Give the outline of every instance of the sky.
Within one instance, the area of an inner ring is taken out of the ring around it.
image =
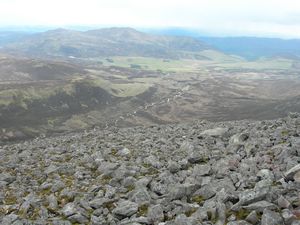
[[[177,27],[191,29],[198,32],[216,36],[257,36],[291,38],[300,38],[300,2],[296,0],[0,0],[0,27],[15,26],[41,26],[64,27],[72,25],[108,27],[110,26],[142,28],[160,28]]]

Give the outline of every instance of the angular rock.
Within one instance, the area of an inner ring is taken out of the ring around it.
[[[192,195],[195,196],[200,196],[205,200],[209,199],[216,195],[217,191],[215,187],[211,184],[207,184],[209,185],[205,185],[198,190]]]
[[[231,209],[235,211],[236,210],[238,210],[241,206],[248,205],[255,202],[259,201],[264,200],[267,195],[269,192],[269,188],[261,188],[263,189],[253,190],[249,190],[243,191],[243,192],[239,194],[239,202],[234,205],[233,205]]]
[[[251,223],[246,222],[248,221],[241,220],[239,221],[232,221],[226,224],[229,225],[251,225]]]
[[[93,225],[106,224],[107,223],[104,217],[102,216],[97,216],[99,217],[95,216],[92,215],[91,218],[91,225]]]
[[[200,185],[199,184],[195,184],[186,183],[182,184],[176,184],[172,187],[168,196],[169,199],[172,200],[180,199],[184,197],[190,197],[198,188],[199,190]]]
[[[54,195],[55,194],[51,194],[48,198],[47,197],[49,205],[48,208],[52,210],[56,210],[58,208],[58,204],[57,199]]]
[[[7,215],[2,218],[2,223],[1,221],[0,219],[1,224],[5,225],[12,224],[16,221],[17,221],[19,217],[15,214],[12,213],[12,214]]]
[[[187,153],[192,153],[194,150],[194,145],[187,141],[185,141],[181,144],[180,149],[180,151],[189,154]]]
[[[135,182],[135,186],[136,188],[141,187],[147,187],[150,183],[152,179],[152,177],[143,177],[141,178]]]
[[[159,205],[156,205],[149,207],[147,215],[148,221],[151,224],[155,224],[159,222],[162,222],[164,219],[164,215],[162,207]]]
[[[127,147],[123,148],[118,151],[118,155],[124,157],[130,155],[131,151],[127,148],[125,148]]]
[[[68,217],[77,213],[77,211],[76,207],[74,203],[69,203],[65,205],[62,210],[62,214],[66,217]]]
[[[216,207],[217,219],[218,219],[216,224],[225,224],[226,222],[226,205],[223,203],[218,202],[216,203]]]
[[[167,167],[170,172],[172,173],[176,173],[180,170],[181,166],[177,163],[173,161],[169,161],[168,163],[168,167]]]
[[[73,224],[76,223],[83,224],[87,224],[89,221],[90,220],[81,214],[77,213],[75,214],[74,214],[68,217],[68,221],[69,219]]]
[[[149,164],[153,167],[155,168],[159,168],[158,169],[162,167],[161,163],[159,161],[155,156],[151,155],[149,156],[148,157],[144,159],[144,163]]]
[[[229,144],[234,145],[241,145],[248,139],[249,135],[250,134],[243,133],[241,134],[236,134],[231,137],[229,141]]]
[[[260,201],[253,203],[246,206],[243,206],[241,207],[247,210],[255,210],[257,212],[263,212],[264,209],[275,210],[279,209],[278,208],[275,204],[265,201]]]
[[[92,208],[97,209],[102,208],[103,205],[105,205],[103,204],[108,202],[110,201],[106,198],[97,198],[93,199],[93,200],[89,202],[89,204]]]
[[[251,211],[253,212],[250,212],[248,216],[247,216],[245,220],[250,223],[252,224],[256,224],[259,220],[259,218],[256,211]]]
[[[114,214],[119,217],[123,218],[132,216],[134,214],[138,211],[138,204],[130,201],[125,200],[125,201],[120,202],[117,206],[113,211],[113,215]]]
[[[3,181],[7,183],[8,184],[9,184],[15,181],[16,179],[16,177],[9,174],[9,173],[4,172],[0,174],[0,181]]]
[[[147,189],[148,188],[138,188],[134,190],[131,198],[130,199],[130,200],[139,204],[145,203],[146,202],[150,202],[151,198],[151,197]]]
[[[208,218],[207,211],[208,210],[203,207],[199,207],[191,216],[193,218],[199,221],[206,221]]]
[[[57,181],[53,184],[51,188],[51,192],[57,192],[63,189],[64,187],[65,189],[65,183],[62,181],[59,180]]]
[[[297,219],[296,215],[293,214],[291,210],[287,209],[283,209],[281,213],[281,215],[286,225],[287,224],[292,224],[293,221],[297,220]]]
[[[263,212],[262,218],[261,221],[261,225],[279,225],[284,224],[284,222],[282,218],[279,213],[266,209]]]
[[[193,170],[193,175],[196,176],[202,176],[209,175],[211,171],[211,166],[208,164],[204,164],[206,165],[196,165]]]
[[[53,225],[72,225],[72,223],[70,221],[58,219],[54,219],[52,222]]]
[[[285,171],[284,178],[287,180],[293,180],[294,176],[300,171],[300,164],[297,164],[297,165],[293,167],[289,170],[286,172]]]
[[[298,183],[300,183],[300,171],[298,171],[293,177],[294,181]]]
[[[257,178],[260,180],[265,180],[274,181],[274,177],[275,179],[273,172],[267,169],[264,169],[260,170],[257,174]]]
[[[205,136],[220,137],[221,137],[227,133],[228,129],[226,128],[217,127],[217,128],[210,129],[206,130],[201,133],[200,134],[200,135]]]
[[[186,215],[182,214],[181,214],[177,216],[176,217],[174,223],[174,225],[192,225],[191,221],[190,220]]]
[[[278,206],[281,208],[290,208],[291,205],[289,201],[281,195],[278,199],[277,202]]]

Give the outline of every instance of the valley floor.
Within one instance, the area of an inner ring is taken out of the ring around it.
[[[95,126],[103,128],[114,127],[129,127],[143,125],[155,125],[186,122],[201,119],[206,119],[210,121],[221,121],[251,119],[257,120],[268,119],[273,119],[286,116],[288,112],[300,112],[300,80],[297,71],[255,71],[239,70],[235,71],[217,70],[216,68],[200,69],[196,72],[168,72],[139,70],[117,67],[102,67],[84,70],[86,74],[76,74],[64,79],[21,81],[0,81],[0,141],[9,141],[38,136],[42,134],[50,135],[56,133],[62,133],[88,129]]]

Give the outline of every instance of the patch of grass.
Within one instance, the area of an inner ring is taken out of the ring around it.
[[[157,175],[159,172],[159,170],[158,170],[150,165],[151,164],[145,163],[143,163],[142,166],[148,170],[144,172],[139,176],[153,175]]]
[[[4,207],[0,207],[0,216],[2,216],[8,213],[7,211],[9,210],[2,208]]]
[[[29,220],[35,220],[39,218],[39,208],[33,208],[31,205],[28,210],[26,211],[28,212],[22,211],[24,210],[20,210],[19,209],[18,214],[21,218],[31,219]]]
[[[137,214],[138,217],[145,216],[146,216],[148,212],[148,207],[150,207],[146,204],[142,204],[144,205],[139,206]]]
[[[94,74],[95,75],[88,77],[90,78],[86,78],[79,80],[77,80],[77,83],[79,83],[87,85],[91,87],[98,87],[102,88],[107,91],[111,94],[117,97],[126,97],[135,96],[140,94],[146,91],[152,85],[146,82],[139,82],[131,80],[128,80],[128,83],[115,83],[105,80]],[[126,77],[121,76],[124,81]]]
[[[73,115],[72,117],[65,122],[64,123],[65,126],[69,128],[77,130],[80,129],[84,129],[88,127],[88,124],[84,122],[80,116],[78,115]]]
[[[73,176],[63,175],[65,174],[61,175],[61,177],[67,188],[68,186],[69,188],[73,186],[74,184],[74,177]]]
[[[143,163],[142,166],[146,168],[150,168],[151,166],[151,165],[147,163]]]
[[[234,213],[238,221],[239,220],[245,220],[246,218],[250,213],[250,211],[245,209],[240,209],[240,210]]]
[[[111,85],[111,89],[116,97],[127,97],[139,95],[148,90],[148,89],[151,85],[144,83],[128,83],[126,84],[113,84]]]
[[[146,174],[147,175],[155,175],[159,174],[159,170],[156,169],[152,167],[150,168],[149,168]]]
[[[133,185],[129,185],[127,188],[128,193],[129,192],[134,190],[135,188],[135,186]]]
[[[118,150],[114,149],[111,149],[111,155],[113,156],[117,156]]]
[[[191,209],[185,212],[185,214],[188,218],[189,217],[198,210],[196,209],[198,208],[191,208]]]
[[[62,197],[58,197],[57,200],[58,204],[60,207],[64,207],[67,203],[72,202],[74,201],[74,197],[70,197],[64,196],[65,197],[60,198]]]
[[[109,183],[112,178],[111,176],[107,175],[103,175],[101,178],[101,184],[103,184],[104,185]]]
[[[33,127],[31,127],[25,126],[27,127],[22,127],[22,130],[27,134],[31,134],[33,136],[37,135],[41,133],[41,131]]]
[[[49,188],[42,190],[38,192],[38,195],[44,198],[46,196],[50,195],[51,193],[51,189],[49,186]]]
[[[191,197],[191,202],[198,203],[196,204],[202,205],[203,205],[203,204],[205,201],[206,200],[202,197],[204,196],[199,195]]]
[[[236,220],[245,220],[247,217],[251,212],[250,210],[242,209],[240,209],[240,210],[236,212],[228,211],[226,213],[226,218],[228,218],[232,215],[234,215],[236,218]],[[256,213],[257,216],[259,220],[261,220],[262,214],[263,213]]]
[[[10,193],[6,193],[4,200],[4,204],[9,205],[13,205],[17,203],[17,198],[13,193],[9,192]]]
[[[176,215],[169,215],[166,213],[164,213],[164,221],[170,221],[175,219]]]
[[[110,212],[114,209],[116,208],[116,206],[114,202],[115,201],[109,201],[111,202],[107,202],[103,204],[103,207],[108,209]]]
[[[214,225],[217,221],[217,219],[210,210],[209,212],[208,210],[207,214],[209,222],[210,220]]]

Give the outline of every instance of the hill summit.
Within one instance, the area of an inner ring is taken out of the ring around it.
[[[111,127],[104,130],[98,129],[51,138],[40,138],[22,143],[6,145],[0,148],[0,224],[113,224],[163,224],[167,225],[222,224],[236,225],[241,224],[260,224],[264,225],[299,224],[300,212],[299,190],[300,186],[300,114],[290,114],[288,117],[269,121],[236,121],[217,123],[198,121],[192,123],[118,129]]]
[[[196,39],[189,37],[153,35],[140,32],[131,28],[103,28],[105,29],[92,30],[84,32],[71,30],[61,29],[52,30],[27,36],[22,39],[4,46],[4,50],[8,52],[17,52],[31,56],[46,57],[73,57],[84,58],[95,57],[118,56],[136,56],[151,57],[170,58],[193,57],[193,54],[200,51],[211,49],[210,46]]]

